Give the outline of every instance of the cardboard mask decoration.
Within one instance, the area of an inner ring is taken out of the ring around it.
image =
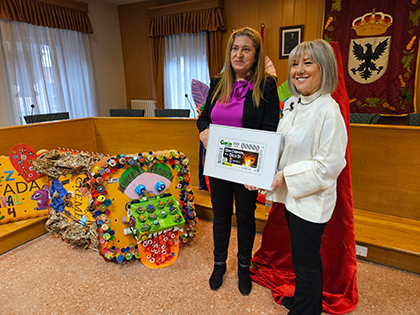
[[[119,155],[109,158],[104,158],[94,166],[91,174],[92,188],[91,196],[95,200],[96,218],[100,248],[100,253],[106,260],[120,263],[135,258],[141,259],[144,265],[150,268],[163,268],[173,263],[177,258],[180,244],[185,243],[193,238],[197,219],[193,202],[194,197],[189,185],[190,181],[188,165],[188,160],[185,155],[175,150],[141,153],[130,155]]]

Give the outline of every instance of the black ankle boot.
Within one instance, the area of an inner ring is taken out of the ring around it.
[[[239,283],[238,288],[242,295],[247,296],[250,294],[252,287],[252,282],[251,282],[249,266],[245,266],[240,264],[238,264],[238,273]]]
[[[219,289],[222,284],[223,280],[223,275],[225,274],[226,270],[226,263],[221,263],[223,264],[216,264],[214,265],[214,269],[209,281],[210,286],[211,290],[215,291]]]

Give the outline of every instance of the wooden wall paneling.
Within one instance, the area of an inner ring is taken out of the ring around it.
[[[279,59],[280,44],[279,40],[280,34],[280,28],[282,24],[283,18],[284,5],[283,1],[274,1],[269,7],[265,8],[264,15],[264,19],[266,27],[266,38],[265,43],[266,49],[266,53],[269,57],[275,66],[279,85],[285,81],[283,73],[284,71],[284,61]]]
[[[284,0],[283,3],[282,14],[282,18],[278,26],[278,32],[277,41],[280,41],[280,27],[290,26],[294,25],[298,25],[300,23],[296,23],[294,16],[295,8],[295,0]],[[277,63],[275,64],[277,71],[278,80],[278,84],[280,85],[285,82],[288,78],[288,59],[279,59],[280,49],[280,45],[277,54],[277,60],[276,58]],[[305,22],[300,24],[306,24]]]
[[[263,18],[262,12],[264,5],[263,0],[255,0],[257,1],[252,1],[248,10],[248,18],[249,20],[248,25],[258,31],[260,31]]]
[[[181,118],[138,118],[106,117],[104,118],[94,118],[94,125],[98,150],[111,155],[166,150],[174,149],[184,153],[190,160],[191,186],[198,186],[198,166],[199,144],[199,136],[195,119]]]
[[[11,148],[18,143],[26,143],[36,150],[45,149],[50,150],[59,147],[87,151],[96,151],[96,147],[92,133],[91,118],[85,118],[81,119],[67,120],[54,122],[50,122],[19,126],[0,128],[0,154],[8,156]]]
[[[283,6],[281,26],[286,26],[295,25],[295,10],[296,0],[283,0]]]
[[[420,201],[420,158],[420,128],[416,127],[356,125],[350,125],[351,160],[354,208],[416,220],[420,220],[420,213],[419,209]]]
[[[294,13],[293,15],[294,23],[296,23],[296,25],[305,24],[306,21],[307,23],[307,0],[299,0],[301,1],[294,0]]]
[[[224,58],[226,50],[226,49],[229,38],[232,32],[232,29],[237,29],[241,27],[239,23],[240,20],[241,22],[241,15],[242,13],[241,4],[240,0],[226,0],[225,3],[224,13],[226,18],[227,28],[226,32],[223,33],[222,38],[222,47],[223,51],[222,52]]]
[[[306,6],[305,4],[306,13],[305,24],[306,22],[305,29],[306,34],[304,38],[306,40],[311,40],[319,38],[322,38],[323,26],[323,20],[325,8],[325,1],[321,0],[314,1],[306,0]]]
[[[147,15],[146,1],[132,4],[120,6],[118,8],[120,23],[121,38],[123,51],[124,69],[126,84],[127,108],[131,108],[131,101],[133,98],[152,99],[156,99],[156,93],[153,74],[152,39],[147,36],[148,29],[150,20]]]
[[[323,0],[225,0],[225,13],[227,24],[227,30],[223,36],[223,54],[232,29],[247,26],[260,30],[261,23],[266,24],[265,33],[266,51],[276,68],[280,84],[287,80],[287,60],[279,60],[279,28],[283,26],[305,24],[305,39],[312,39],[321,36],[322,18],[324,6]],[[147,13],[147,7],[154,3],[141,2],[118,7],[119,13],[126,83],[127,107],[130,107],[131,98],[156,98],[154,83],[152,63],[152,40],[147,35],[149,20]]]
[[[416,76],[415,87],[415,94],[414,96],[416,101],[415,105],[416,105],[415,109],[415,113],[420,113],[420,90],[419,77],[420,69],[419,71],[420,65],[420,53],[418,53],[417,58]],[[419,42],[419,50],[420,48],[420,40]]]
[[[227,30],[223,36],[223,49],[224,51],[232,29],[247,25],[259,29],[262,22],[266,25],[266,51],[276,68],[279,85],[287,80],[287,59],[279,60],[279,27],[283,26],[305,24],[304,39],[308,40],[322,37],[323,17],[325,5],[325,0],[225,0],[225,13],[227,25]],[[156,93],[154,83],[152,63],[152,40],[147,37],[149,19],[147,15],[147,7],[172,3],[172,1],[149,1],[118,6],[119,13],[126,83],[127,107],[130,108],[130,102],[132,98],[156,99]],[[416,83],[417,112],[420,112],[420,88]]]

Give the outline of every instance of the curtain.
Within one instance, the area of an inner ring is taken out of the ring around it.
[[[185,33],[177,34],[164,37],[164,76],[166,79],[164,83],[164,90],[165,108],[182,109],[191,109],[190,117],[196,117],[193,104],[191,92],[191,85],[192,79],[198,80],[210,86],[210,80],[207,63],[206,44],[206,34],[202,32],[193,34]],[[184,96],[188,94],[188,99]]]
[[[8,93],[12,102],[1,106],[2,112],[7,112],[12,118],[11,124],[23,124],[23,116],[27,115],[60,112],[69,112],[71,118],[78,118],[95,116],[95,109],[93,72],[91,68],[90,47],[87,35],[78,32],[37,26],[25,23],[0,20],[0,34],[2,54],[4,59],[0,61],[6,65]]]
[[[222,44],[222,32],[226,30],[226,24],[224,15],[222,9],[217,7],[209,9],[162,16],[152,18],[150,22],[148,36],[153,38],[153,45],[154,49],[153,53],[155,82],[157,94],[158,107],[163,107],[163,92],[161,88],[163,85],[163,59],[161,55],[164,54],[163,44],[161,38],[165,36],[183,33],[191,33],[206,32],[207,48],[207,55],[210,77],[220,72],[223,66],[223,60],[222,56],[223,52],[221,48]]]
[[[221,72],[224,64],[224,57],[223,53],[224,51],[222,45],[222,32],[219,31],[215,32],[207,31],[206,34],[207,61],[208,63],[210,78],[217,74]]]
[[[164,87],[163,89],[164,83],[164,37],[154,37],[153,40],[153,71],[156,90],[157,108],[164,108],[164,97],[163,99],[164,91]]]
[[[60,0],[0,0],[0,19],[7,19],[12,21],[25,22],[35,25],[63,29],[73,30],[85,33],[93,33],[92,26],[88,14],[88,4],[78,1],[74,1],[68,0],[64,1]]]

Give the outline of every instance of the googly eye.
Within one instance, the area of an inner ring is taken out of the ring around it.
[[[160,181],[158,181],[155,185],[155,187],[158,192],[163,192],[161,191],[165,190],[166,186],[164,182]]]
[[[147,191],[145,186],[143,185],[137,185],[135,188],[135,192],[140,195],[142,195],[146,193],[146,191]]]

